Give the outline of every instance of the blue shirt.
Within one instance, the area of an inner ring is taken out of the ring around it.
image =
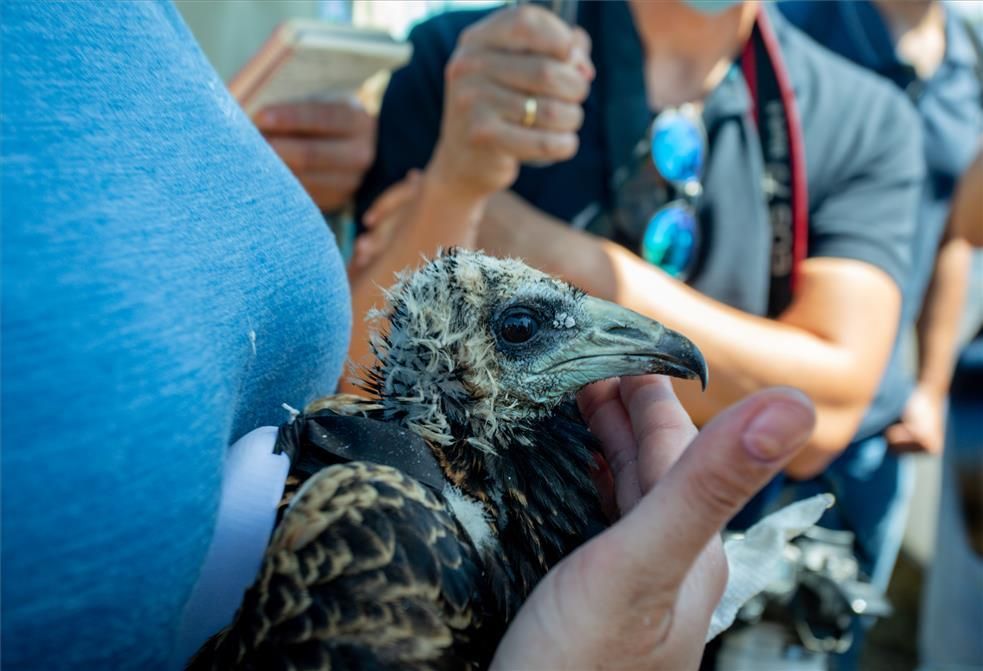
[[[901,325],[896,343],[878,395],[870,411],[872,417],[888,419],[900,415],[914,384],[904,360],[903,339],[919,316],[924,298],[934,267],[939,243],[945,228],[951,198],[959,178],[972,161],[977,148],[976,140],[983,131],[983,94],[976,69],[977,56],[966,29],[952,11],[945,11],[946,50],[941,64],[928,80],[920,82],[913,67],[899,58],[887,26],[877,7],[870,2],[786,1],[778,5],[789,20],[825,47],[890,81],[911,95],[921,122],[922,146],[927,173],[919,204],[917,226],[913,242],[911,270],[903,284],[903,303]]]
[[[794,90],[803,130],[809,195],[809,256],[857,259],[884,270],[900,287],[909,273],[917,203],[924,172],[917,119],[905,97],[888,84],[823,49],[784,21],[777,11],[768,10]],[[749,313],[763,316],[767,312],[772,234],[763,189],[763,158],[751,110],[751,99],[739,67],[735,67],[705,101],[703,118],[710,144],[699,215],[707,249],[691,284],[702,293]],[[578,155],[571,160],[546,167],[524,167],[512,189],[535,207],[567,221],[593,204],[609,205],[611,176],[626,161],[652,119],[644,88],[642,47],[625,2],[581,3],[578,21],[592,37],[597,76],[587,99]],[[409,64],[393,75],[381,109],[377,158],[358,196],[362,208],[410,169],[425,166],[438,139],[443,101],[443,71],[461,31],[488,12],[458,12],[441,15],[419,26],[409,35],[415,51]],[[867,417],[860,434],[875,434],[893,421],[893,417]]]
[[[288,417],[280,403],[300,407],[315,396],[334,391],[347,348],[351,316],[344,270],[334,242],[315,206],[233,101],[171,6],[160,2],[32,3],[7,0],[2,7],[2,563],[2,645],[4,669],[154,669],[166,667],[179,619],[211,539],[226,447],[258,424],[280,424]]]

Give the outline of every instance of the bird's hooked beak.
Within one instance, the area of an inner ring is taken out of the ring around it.
[[[589,296],[584,299],[583,308],[590,319],[583,333],[557,352],[547,369],[554,377],[554,384],[570,391],[575,391],[592,382],[609,378],[656,373],[687,379],[700,379],[704,390],[708,382],[707,364],[698,348],[686,337],[665,327],[656,321],[613,303]]]

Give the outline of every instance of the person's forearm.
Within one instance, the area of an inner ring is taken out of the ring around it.
[[[961,237],[974,246],[979,247],[983,246],[983,209],[980,205],[983,201],[983,149],[981,149],[973,162],[962,176],[952,200],[950,215],[949,229],[954,237]]]
[[[705,394],[694,384],[677,385],[678,392],[698,425],[702,425],[724,408],[751,393],[768,386],[787,385],[801,389],[813,399],[818,410],[816,431],[806,448],[788,468],[793,475],[808,475],[821,470],[849,443],[875,390],[890,349],[873,347],[866,354],[853,351],[832,339],[832,334],[804,327],[805,320],[800,318],[801,308],[794,305],[777,321],[744,313],[705,296],[648,265],[636,256],[612,243],[604,243],[615,262],[619,288],[616,301],[653,317],[693,339],[711,365],[711,383]],[[896,319],[899,305],[884,306],[885,319]],[[870,314],[879,314],[882,306],[871,306]],[[830,296],[824,296],[823,300],[836,300]]]
[[[936,397],[944,397],[948,392],[955,359],[958,333],[967,291],[971,261],[970,245],[960,237],[944,240],[939,250],[931,282],[926,293],[918,323],[919,353],[918,384]]]
[[[399,216],[403,219],[395,223],[398,231],[393,240],[371,264],[352,279],[353,326],[349,357],[354,364],[366,366],[372,363],[373,357],[369,340],[370,325],[365,322],[365,315],[374,307],[382,307],[384,301],[382,291],[393,283],[397,272],[420,265],[424,256],[432,256],[441,248],[474,245],[476,229],[484,204],[484,199],[473,195],[464,195],[443,183],[429,170],[423,177],[419,198]],[[343,378],[340,385],[342,391],[359,394],[359,389]]]
[[[788,469],[793,475],[806,476],[823,469],[850,441],[873,395],[888,357],[893,330],[859,354],[837,343],[832,329],[806,328],[801,303],[834,305],[849,298],[836,293],[799,297],[800,308],[792,307],[777,321],[749,315],[707,297],[662,273],[620,246],[574,230],[518,200],[513,194],[492,197],[482,225],[497,217],[497,223],[522,221],[499,233],[504,251],[519,252],[532,264],[572,282],[592,294],[619,303],[658,320],[693,339],[710,362],[711,382],[705,394],[693,383],[677,384],[677,390],[696,423],[703,424],[725,407],[759,389],[775,385],[794,385],[809,394],[818,407],[817,430],[809,444]],[[893,305],[872,304],[866,313],[880,323],[894,323],[897,318],[900,300],[895,289]],[[833,313],[829,322],[841,329],[845,320],[856,330],[868,329],[870,325]],[[855,341],[867,342],[865,335],[848,334]],[[853,292],[847,281],[840,290]],[[534,238],[550,244],[533,244]]]

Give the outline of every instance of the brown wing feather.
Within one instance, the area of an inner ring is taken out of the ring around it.
[[[324,469],[305,482],[274,534],[257,581],[248,592],[232,626],[206,643],[189,669],[465,669],[486,665],[491,652],[481,641],[498,641],[501,631],[491,632],[483,622],[480,570],[474,550],[438,495],[394,469],[360,461]]]

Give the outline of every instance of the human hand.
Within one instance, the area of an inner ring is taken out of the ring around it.
[[[799,391],[773,388],[756,393],[720,414],[697,434],[666,378],[650,376],[594,384],[578,397],[583,414],[602,443],[614,479],[615,497],[623,518],[606,531],[585,544],[547,574],[524,605],[501,642],[492,665],[496,669],[695,669],[699,664],[711,615],[726,585],[727,568],[718,531],[758,489],[768,482],[811,435],[816,417],[811,403]]]
[[[422,182],[422,173],[418,170],[414,169],[409,171],[404,179],[390,186],[376,199],[362,217],[364,231],[356,240],[350,266],[352,270],[361,270],[370,264],[391,242],[397,230],[402,210],[414,201],[419,195]]]
[[[275,151],[291,170],[317,205],[324,211],[333,211],[345,205],[360,185],[364,174],[374,160],[376,121],[356,102],[347,100],[272,105],[259,111],[255,119],[257,126]]]
[[[577,132],[584,116],[580,104],[586,97],[595,72],[589,57],[590,41],[583,29],[572,27],[544,8],[524,5],[498,11],[464,31],[445,71],[446,91],[441,133],[429,170],[453,188],[481,198],[512,184],[523,161],[560,161],[572,157],[578,149]],[[535,104],[535,113],[527,119],[527,104]]]
[[[885,433],[885,437],[891,450],[898,454],[913,453],[940,454],[944,446],[945,426],[945,402],[943,396],[917,385],[909,398],[902,415],[901,421],[889,427]]]

